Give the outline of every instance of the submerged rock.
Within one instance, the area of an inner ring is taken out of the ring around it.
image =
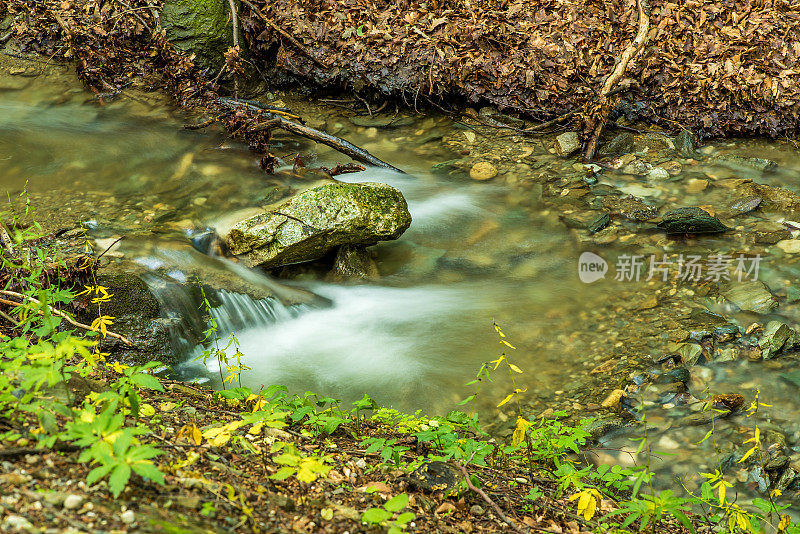
[[[259,265],[270,268],[319,259],[337,247],[344,245],[371,245],[379,241],[396,239],[409,227],[411,220],[406,201],[397,189],[382,183],[346,183],[334,181],[324,181],[300,192],[280,203],[266,207],[261,211],[235,223],[227,231],[219,229],[230,252],[249,266]]]
[[[635,140],[633,134],[626,132],[618,135],[608,143],[601,147],[599,154],[601,156],[617,156],[631,152],[634,148]]]
[[[777,167],[777,163],[775,161],[763,158],[747,157],[736,155],[723,155],[716,158],[718,162],[735,167],[744,167],[761,171],[769,171],[773,170]]]
[[[475,180],[482,181],[488,180],[495,177],[498,173],[497,168],[492,164],[488,162],[477,162],[472,167],[470,171],[470,177]]]
[[[720,233],[730,229],[722,224],[718,219],[699,207],[687,207],[671,210],[664,214],[661,221],[657,226],[668,234],[697,234]]]
[[[642,222],[656,217],[658,211],[656,207],[645,203],[642,199],[632,196],[624,198],[605,197],[603,200],[603,206],[613,214],[618,214],[627,219]]]
[[[784,347],[789,339],[794,335],[794,331],[789,326],[782,322],[777,320],[768,322],[759,341],[759,346],[762,350],[762,357],[765,359],[770,359]]]
[[[740,310],[763,314],[769,313],[777,307],[778,303],[764,283],[759,281],[745,281],[743,282],[731,284],[730,288],[723,292],[724,298],[739,308]]]
[[[791,212],[800,211],[800,195],[786,189],[747,181],[740,184],[736,187],[736,192],[741,197],[738,202],[743,202],[742,207],[748,207],[747,201],[754,202],[754,197],[759,197],[763,200],[756,206],[768,211]]]

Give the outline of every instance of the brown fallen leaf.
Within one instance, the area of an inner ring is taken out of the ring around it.
[[[456,506],[452,503],[446,501],[439,505],[435,511],[435,514],[439,515],[446,514],[452,514],[457,510]]]

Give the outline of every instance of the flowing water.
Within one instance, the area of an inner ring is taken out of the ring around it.
[[[491,325],[497,320],[517,349],[508,354],[525,372],[517,378],[527,410],[534,415],[550,407],[567,407],[580,412],[600,402],[592,393],[608,372],[628,374],[636,352],[659,358],[698,311],[725,312],[718,298],[705,296],[703,286],[674,288],[658,281],[615,281],[611,275],[591,285],[578,279],[578,257],[585,251],[599,252],[612,266],[624,253],[737,253],[750,250],[748,243],[721,237],[673,241],[656,232],[623,232],[603,243],[560,222],[565,210],[542,200],[542,187],[528,177],[550,172],[550,180],[575,181],[574,160],[564,162],[551,154],[544,143],[532,142],[528,162],[495,181],[477,182],[462,173],[435,173],[437,164],[462,157],[457,148],[443,141],[464,128],[442,116],[411,116],[406,126],[384,130],[354,126],[341,110],[286,98],[295,110],[408,172],[406,176],[372,169],[337,179],[387,182],[404,192],[414,223],[400,239],[371,248],[381,276],[378,280],[335,284],[311,270],[288,280],[276,280],[225,259],[207,256],[192,248],[189,238],[217,225],[235,210],[254,206],[307,183],[287,166],[271,176],[260,171],[252,154],[217,131],[188,131],[181,125],[198,119],[183,116],[159,95],[132,90],[103,105],[81,89],[67,72],[51,66],[46,80],[30,72],[15,79],[15,88],[0,85],[0,181],[19,210],[21,192],[26,191],[47,229],[70,228],[81,222],[99,242],[126,234],[121,247],[110,255],[150,272],[145,277],[160,298],[165,314],[203,321],[192,296],[165,292],[197,272],[223,277],[246,290],[219,291],[213,311],[223,341],[234,331],[248,370],[241,381],[252,388],[279,382],[298,392],[310,390],[347,400],[369,393],[380,402],[403,409],[445,414],[472,391],[464,387],[482,362],[494,359],[503,349]],[[613,172],[603,175],[600,186],[647,197],[654,205],[721,205],[730,194],[727,187],[693,188],[690,180],[704,178],[723,183],[732,176],[757,177],[760,182],[800,190],[800,153],[787,143],[754,142],[716,145],[713,150],[776,159],[780,171],[766,174],[725,164],[685,170],[685,177],[654,183]],[[690,392],[740,392],[750,399],[757,388],[774,407],[768,416],[792,448],[800,445],[800,416],[796,405],[797,385],[780,377],[798,367],[792,355],[769,362],[738,361],[693,367]],[[715,457],[708,444],[694,445],[708,430],[679,424],[686,407],[651,402],[654,440],[661,449],[680,453],[657,467],[678,473],[713,467]],[[800,270],[795,257],[777,252],[762,263],[762,279],[780,294],[781,306],[772,312],[794,324],[800,319],[798,302],[783,297]],[[288,136],[277,137],[277,154],[300,153],[308,166],[331,166],[347,160],[330,149]],[[190,361],[204,351],[176,329],[176,348],[187,361],[176,370],[184,376],[219,383],[217,363]],[[492,408],[512,387],[503,375],[479,396],[481,410],[501,428],[508,417]],[[748,421],[740,417],[718,424],[733,449],[741,444]],[[628,433],[605,438],[613,448],[630,445]],[[292,303],[297,292],[318,296],[312,303]],[[603,459],[624,463],[628,455],[602,451]],[[765,317],[741,314],[736,319],[742,327]],[[758,483],[740,474],[743,489]],[[764,216],[760,223],[775,223],[776,217]],[[253,298],[259,291],[271,298]]]

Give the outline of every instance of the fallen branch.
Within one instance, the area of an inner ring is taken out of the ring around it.
[[[290,34],[278,26],[262,13],[257,7],[247,0],[241,0],[246,5],[268,25],[284,37],[296,48],[316,64],[321,67],[326,69],[330,67],[312,55],[305,47],[305,46]]]
[[[80,447],[70,444],[64,444],[58,443],[49,449],[41,448],[19,447],[15,447],[0,449],[0,458],[13,458],[26,455],[37,455],[55,452],[74,452],[80,450]]]
[[[350,163],[348,164],[338,164],[332,169],[325,167],[320,167],[320,171],[321,170],[327,174],[332,177],[343,174],[354,173],[364,171],[365,167],[361,165],[357,164]]]
[[[220,98],[219,102],[226,106],[234,109],[243,107],[262,114],[271,120],[252,126],[248,131],[255,132],[278,127],[295,134],[329,146],[359,162],[378,167],[389,169],[401,173],[405,172],[385,162],[374,156],[367,151],[343,139],[310,127],[296,123],[274,113],[265,111],[254,105],[240,102],[225,98]]]
[[[647,0],[636,0],[638,11],[638,31],[634,40],[623,52],[615,68],[605,81],[601,93],[601,103],[597,117],[597,121],[584,154],[584,161],[588,162],[593,159],[608,116],[613,106],[610,97],[614,88],[624,75],[630,61],[639,55],[648,39],[650,23],[650,6]]]
[[[67,314],[56,309],[51,306],[46,305],[50,312],[57,316],[61,317],[74,326],[89,331],[97,331],[90,326],[74,320]],[[42,305],[40,301],[30,296],[15,292],[6,290],[0,290],[0,294],[10,296],[27,300],[35,304]],[[121,335],[111,331],[107,331],[106,334],[111,337],[118,339],[129,346],[135,346],[130,340]],[[0,303],[16,307],[25,306],[22,303],[0,298]],[[39,309],[38,314],[45,313]]]
[[[481,489],[476,487],[472,482],[469,474],[465,467],[458,462],[454,460],[455,466],[461,471],[465,478],[466,483],[469,489],[478,495],[488,504],[489,504],[503,521],[510,526],[513,531],[519,534],[525,534],[512,520],[507,517],[499,506]]]

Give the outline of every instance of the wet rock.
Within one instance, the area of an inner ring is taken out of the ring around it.
[[[682,362],[688,366],[693,366],[697,364],[702,355],[702,348],[699,344],[691,343],[684,343],[678,348],[677,352],[680,356]]]
[[[697,154],[693,135],[688,130],[682,130],[675,139],[675,147],[682,157],[693,158],[697,156]]]
[[[791,213],[796,211],[800,211],[800,195],[784,188],[774,187],[762,184],[758,184],[750,181],[740,183],[736,186],[735,191],[739,196],[742,201],[756,197],[761,197],[762,201],[759,207],[764,210],[770,211],[787,212]]]
[[[689,415],[680,419],[680,423],[689,426],[703,426],[724,418],[730,415],[732,413],[728,410],[718,411],[708,410]]]
[[[737,306],[740,310],[763,314],[769,313],[777,307],[778,303],[764,283],[759,281],[745,281],[731,284],[722,294],[727,301]]]
[[[769,360],[783,348],[789,338],[793,336],[794,332],[788,325],[780,321],[775,320],[767,323],[759,341],[759,346],[762,351],[762,357]]]
[[[696,194],[706,190],[709,184],[709,180],[697,179],[693,179],[688,181],[686,191],[690,194]]]
[[[143,363],[152,360],[170,364],[177,363],[177,356],[173,349],[171,331],[176,328],[174,322],[160,317],[161,305],[146,283],[136,274],[124,271],[112,265],[99,271],[97,278],[98,285],[104,286],[112,297],[110,301],[102,305],[102,314],[114,317],[114,324],[109,329],[124,336],[133,342],[133,348],[116,339],[108,336],[104,341],[104,349],[110,351],[115,359],[132,363]],[[91,324],[97,317],[98,311],[97,305],[90,305],[78,314],[83,323]]]
[[[217,70],[225,60],[224,54],[233,43],[232,27],[229,21],[229,8],[227,0],[167,0],[163,6],[160,19],[161,25],[165,30],[167,39],[177,48],[188,55],[195,54],[195,63]]]
[[[800,481],[800,477],[794,469],[790,467],[783,472],[778,480],[775,484],[775,488],[781,491],[785,491],[790,489],[794,489],[798,481]]]
[[[590,433],[592,438],[597,439],[609,433],[625,428],[628,424],[621,417],[613,415],[608,415],[596,419],[586,425],[585,430]]]
[[[343,245],[370,245],[379,241],[396,239],[409,227],[411,220],[405,199],[399,191],[385,184],[375,183],[361,183],[353,184],[324,180],[278,204],[265,207],[263,212],[248,217],[235,223],[228,229],[219,229],[230,252],[249,266],[259,265],[270,268],[319,259],[337,247]]]
[[[599,151],[599,155],[603,157],[612,156],[619,156],[630,152],[634,149],[635,141],[633,134],[626,132],[618,135],[607,144],[603,145]]]
[[[475,180],[482,181],[488,180],[494,178],[498,173],[497,168],[491,163],[483,161],[475,163],[470,170],[470,177]]]
[[[791,254],[795,254],[800,253],[800,239],[786,239],[777,242],[776,246],[786,253]]]
[[[580,149],[580,140],[577,132],[566,132],[556,137],[556,149],[559,155],[568,156]]]
[[[762,196],[752,195],[740,199],[736,201],[730,206],[729,211],[733,214],[744,214],[752,212],[760,206],[763,200]]]
[[[743,168],[741,167],[762,171],[770,171],[777,168],[777,163],[772,160],[761,158],[751,157],[747,157],[736,155],[724,155],[722,156],[717,156],[714,160],[729,166]]]
[[[677,161],[673,160],[660,164],[659,166],[664,169],[672,176],[676,176],[680,174],[683,170],[683,165]]]
[[[711,397],[715,408],[728,410],[732,412],[735,412],[741,409],[745,401],[744,395],[736,394],[718,394]]]
[[[585,229],[593,234],[601,230],[610,224],[610,217],[608,213],[588,212],[583,213],[565,214],[559,217],[565,225],[571,228],[580,229]]]
[[[657,375],[654,379],[653,382],[657,384],[665,384],[677,382],[686,383],[690,380],[690,372],[685,368],[679,367]]]
[[[424,463],[409,475],[409,485],[427,492],[448,492],[453,490],[457,487],[462,475],[456,468],[445,462],[439,461]]]
[[[733,324],[725,325],[715,328],[713,333],[714,333],[715,340],[719,343],[723,343],[731,341],[740,335],[739,327]]]
[[[649,220],[657,216],[658,211],[656,207],[648,204],[636,197],[630,196],[623,198],[617,198],[608,196],[603,198],[603,206],[613,214],[617,214],[627,219],[641,222]]]
[[[684,208],[679,208],[669,211],[662,216],[662,220],[657,226],[668,234],[698,234],[721,233],[730,229],[722,224],[718,219],[699,207],[686,207]]]
[[[621,173],[637,176],[643,176],[647,175],[651,172],[652,166],[648,163],[642,160],[636,159],[619,169]]]
[[[654,167],[647,173],[647,177],[654,180],[665,180],[670,178],[671,174],[666,169],[659,167]]]
[[[365,247],[360,245],[343,245],[338,249],[332,270],[328,278],[334,281],[338,281],[358,279],[376,279],[379,275],[377,265]]]
[[[781,455],[776,457],[769,460],[764,466],[766,471],[775,471],[780,470],[787,466],[790,460],[786,455]]]

